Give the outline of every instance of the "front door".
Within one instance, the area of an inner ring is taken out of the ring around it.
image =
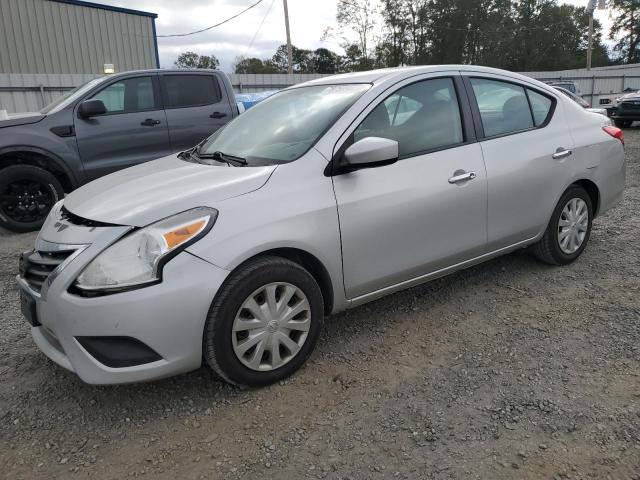
[[[89,98],[102,100],[107,110],[106,114],[86,119],[76,117],[75,122],[76,137],[87,180],[91,180],[120,169],[165,156],[170,153],[169,138],[166,117],[161,104],[156,74],[118,80],[108,85]]]
[[[334,187],[337,201],[343,249],[343,264],[346,295],[352,299],[471,259],[485,252],[487,236],[486,223],[487,183],[482,153],[479,145],[471,141],[469,131],[463,127],[459,91],[452,76],[418,81],[402,86],[372,109],[353,132],[349,141],[356,141],[369,136],[389,138],[398,141],[400,157],[398,163],[378,168],[364,169],[334,177]]]

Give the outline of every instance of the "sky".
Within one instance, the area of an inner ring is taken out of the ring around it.
[[[209,31],[185,37],[158,38],[161,68],[170,68],[180,53],[190,50],[202,55],[214,54],[220,61],[222,71],[231,72],[238,57],[270,58],[278,46],[286,42],[283,5],[282,0],[263,0],[260,4],[226,24]],[[234,15],[258,0],[93,0],[94,2],[156,13],[158,17],[156,21],[157,35],[178,34],[205,28]],[[336,0],[288,0],[292,44],[300,48],[313,49],[322,47],[341,52],[339,35],[322,40],[326,27],[335,27]],[[601,21],[607,33],[611,22],[607,11],[596,11],[595,16]],[[563,0],[576,5],[586,5],[589,0]]]

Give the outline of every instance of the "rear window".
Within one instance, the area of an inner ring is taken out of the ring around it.
[[[221,94],[216,79],[210,75],[164,75],[163,79],[165,94],[165,108],[178,108],[209,105],[219,102],[221,98]]]
[[[550,112],[553,104],[552,100],[548,97],[530,89],[527,89],[536,127],[543,125],[545,123]]]

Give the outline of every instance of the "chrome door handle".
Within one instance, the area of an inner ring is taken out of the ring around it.
[[[477,175],[473,172],[456,171],[452,177],[447,180],[451,184],[455,184],[475,179]]]
[[[558,149],[552,156],[553,159],[557,160],[561,159],[566,158],[572,155],[573,151],[569,149]]]

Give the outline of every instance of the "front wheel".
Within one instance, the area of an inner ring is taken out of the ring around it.
[[[64,197],[63,187],[54,175],[48,171],[32,165],[13,165],[0,170],[0,226],[15,232],[26,232],[37,230],[41,227],[54,204]]]
[[[541,240],[532,247],[533,253],[543,262],[555,265],[566,265],[573,262],[582,254],[589,240],[592,226],[593,210],[591,199],[588,194],[582,187],[572,186],[563,194],[556,207],[544,235]]]
[[[272,256],[265,256],[250,261],[231,274],[214,299],[205,326],[203,338],[203,355],[209,366],[221,377],[229,382],[240,386],[255,387],[265,386],[285,378],[302,366],[314,349],[321,331],[324,313],[322,293],[313,276],[301,266],[284,258]]]

